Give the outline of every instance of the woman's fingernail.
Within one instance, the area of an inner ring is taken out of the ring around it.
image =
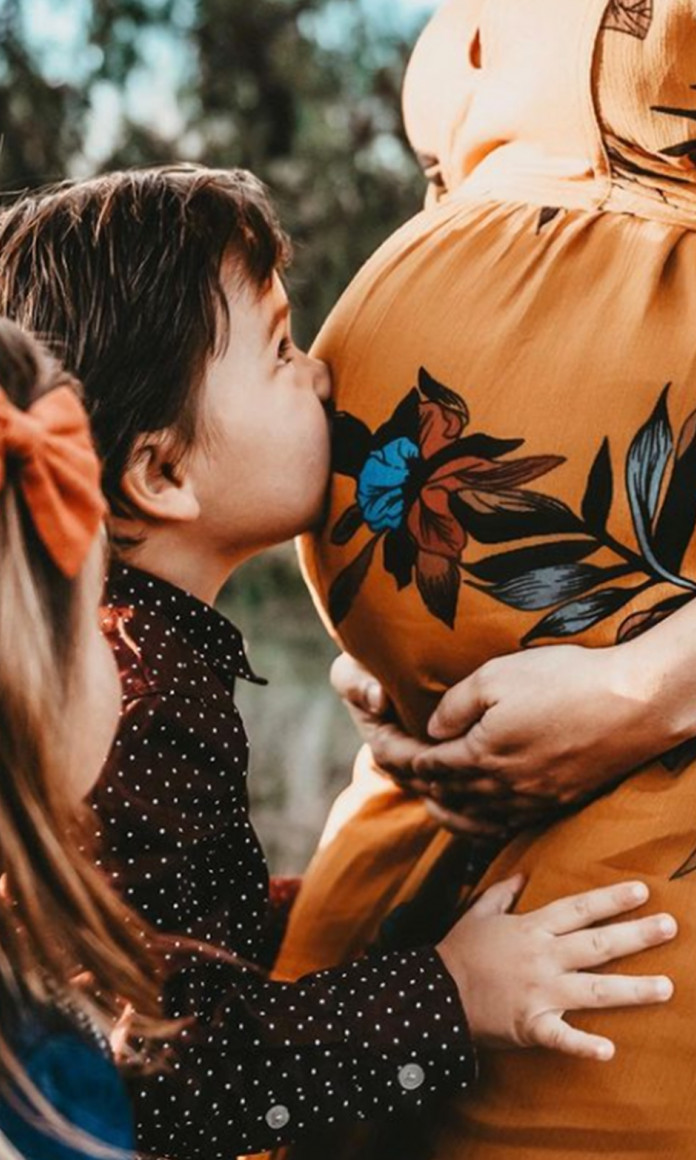
[[[665,977],[657,980],[656,985],[656,989],[657,997],[661,1000],[669,999],[672,996],[674,988],[672,982],[669,978]]]
[[[615,1049],[613,1044],[609,1042],[598,1045],[596,1052],[596,1059],[603,1061],[608,1061],[613,1058]]]

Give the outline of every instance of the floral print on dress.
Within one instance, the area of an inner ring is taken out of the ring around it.
[[[619,643],[643,632],[695,597],[696,583],[683,573],[683,560],[696,525],[696,411],[688,418],[675,439],[668,412],[669,385],[663,390],[651,415],[633,438],[624,464],[624,484],[632,519],[634,543],[618,541],[608,528],[616,485],[609,440],[603,441],[590,471],[580,509],[577,513],[557,498],[521,486],[550,473],[566,460],[556,455],[514,457],[525,441],[467,432],[471,418],[464,400],[421,369],[418,384],[374,434],[358,419],[343,412],[336,416],[334,432],[335,471],[355,479],[355,501],[332,527],[331,541],[344,546],[365,527],[372,535],[330,588],[329,609],[336,626],[346,617],[372,565],[379,542],[383,544],[383,565],[400,590],[415,584],[426,607],[441,623],[454,627],[462,582],[523,613],[545,613],[523,636],[521,644],[580,635],[657,586],[672,585],[675,592],[624,618],[616,633]],[[472,540],[485,545],[516,544],[508,549],[472,562],[465,551]]]
[[[690,136],[684,140],[664,146],[659,151],[665,156],[679,159],[686,158],[692,165],[696,165],[696,138]],[[696,121],[696,108],[667,106],[659,105],[651,107],[653,112],[659,113],[668,116],[677,117],[690,121]],[[690,90],[696,89],[696,85],[691,85]]]
[[[610,0],[602,25],[603,29],[626,33],[640,39],[646,39],[653,20],[653,0]]]
[[[619,542],[607,528],[615,487],[609,440],[603,442],[590,472],[578,520],[582,538],[501,554],[465,567],[475,587],[511,607],[528,612],[551,609],[522,639],[523,646],[543,638],[561,638],[581,634],[657,585],[672,584],[676,592],[647,608],[632,614],[618,627],[618,642],[637,636],[694,597],[696,583],[682,572],[683,560],[696,523],[696,412],[688,418],[675,442],[667,407],[669,389],[667,385],[647,422],[637,431],[628,451],[623,472],[636,545]],[[601,551],[614,557],[613,563],[591,563],[591,557]]]
[[[470,539],[489,544],[530,536],[577,530],[577,519],[561,501],[520,487],[552,471],[565,460],[553,455],[513,458],[524,440],[495,438],[482,433],[466,433],[471,420],[465,401],[421,368],[417,386],[408,394],[385,424],[372,434],[361,420],[341,412],[334,419],[334,471],[355,479],[355,501],[331,529],[331,542],[343,546],[365,528],[372,534],[350,565],[336,578],[329,595],[329,612],[336,626],[346,617],[371,567],[378,544],[382,543],[384,566],[400,590],[415,583],[425,605],[443,624],[454,627],[462,578],[461,559]]]

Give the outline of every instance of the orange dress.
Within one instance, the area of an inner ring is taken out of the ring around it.
[[[420,734],[441,692],[491,658],[523,648],[571,641],[598,648],[631,638],[693,598],[696,582],[696,10],[692,0],[457,0],[448,0],[426,31],[410,66],[405,98],[408,130],[433,179],[426,209],[391,238],[360,272],[325,325],[317,349],[332,365],[336,386],[335,471],[327,526],[303,547],[304,565],[319,607],[341,643],[385,682],[407,727]],[[494,861],[491,879],[521,867],[529,875],[521,906],[531,909],[563,894],[637,876],[651,885],[651,908],[674,912],[682,931],[674,944],[629,960],[626,971],[671,973],[677,996],[666,1009],[599,1013],[576,1021],[618,1040],[618,1058],[605,1067],[540,1052],[483,1055],[479,1092],[445,1109],[429,1141],[433,1156],[479,1160],[603,1155],[606,1159],[696,1156],[696,763],[664,759],[645,767],[613,792],[539,835],[520,837]],[[452,896],[472,872],[466,844],[437,830],[420,805],[376,774],[363,752],[301,891],[278,969],[286,977],[333,963],[398,930],[416,939],[426,920],[451,914]]]

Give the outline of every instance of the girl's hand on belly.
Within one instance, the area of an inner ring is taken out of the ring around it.
[[[415,756],[411,765],[422,782],[433,783],[432,794],[438,803],[473,819],[521,821],[520,799],[528,804],[527,819],[541,819],[547,810],[576,805],[590,799],[691,735],[678,725],[665,699],[659,664],[646,663],[646,638],[610,648],[594,649],[568,645],[549,646],[492,660],[446,693],[429,724],[431,736],[441,743]]]
[[[625,883],[562,899],[526,915],[508,913],[525,883],[521,876],[491,887],[454,927],[436,949],[457,984],[473,1039],[492,1047],[544,1047],[587,1059],[608,1060],[615,1054],[612,1040],[571,1027],[563,1018],[568,1011],[644,1005],[669,999],[674,988],[668,978],[597,974],[593,970],[612,961],[673,939],[678,929],[672,916],[662,915],[598,927],[593,924],[615,918],[644,904],[649,890],[641,883]]]

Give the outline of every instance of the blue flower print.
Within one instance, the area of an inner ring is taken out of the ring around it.
[[[378,532],[397,529],[402,525],[405,509],[405,487],[411,471],[411,461],[420,457],[419,447],[407,437],[401,437],[370,453],[359,475],[357,491],[357,500],[365,521],[371,530]]]

